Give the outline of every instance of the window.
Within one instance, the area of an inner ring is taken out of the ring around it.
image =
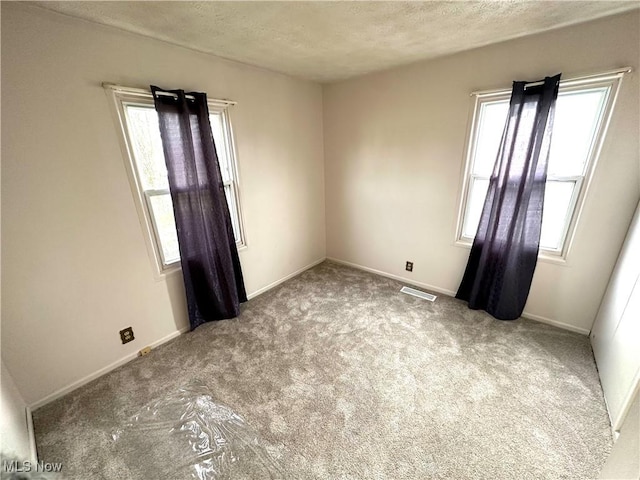
[[[589,80],[560,82],[550,151],[540,245],[542,254],[565,257],[585,194],[588,180],[593,169],[613,106],[622,73],[613,75],[590,78]],[[457,234],[458,242],[467,245],[471,244],[477,230],[494,164],[496,159],[509,107],[510,91],[477,95],[467,154],[467,161]]]
[[[180,260],[177,235],[159,126],[152,95],[146,91],[109,86],[108,90],[113,98],[122,133],[122,138],[128,159],[128,168],[135,197],[140,201],[138,207],[142,222],[148,233],[148,245],[155,260],[159,274],[178,267]],[[244,246],[244,240],[239,199],[236,159],[228,110],[231,102],[215,100],[209,100],[210,121],[217,152],[233,229],[237,245]]]

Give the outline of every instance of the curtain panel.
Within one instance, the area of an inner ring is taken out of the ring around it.
[[[247,300],[242,272],[211,128],[206,94],[197,92],[186,93],[182,90],[165,90],[151,86],[157,112],[167,169],[177,231],[190,325],[192,330],[205,322],[236,317],[239,313],[239,304]]]
[[[513,320],[521,316],[529,293],[538,255],[551,135],[560,79],[560,74],[540,82],[530,83],[514,81],[508,116],[490,182],[479,225],[471,250],[467,266],[456,297],[467,301],[471,309],[483,309],[499,320]]]

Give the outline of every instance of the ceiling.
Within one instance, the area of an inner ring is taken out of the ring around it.
[[[371,1],[341,2],[306,1],[294,2],[177,2],[45,1],[31,2],[49,10],[115,27],[203,52],[299,77],[322,82],[330,82],[418,61],[424,60],[629,10],[640,6],[639,1],[475,1],[375,2]]]

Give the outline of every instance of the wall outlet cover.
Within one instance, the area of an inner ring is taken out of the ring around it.
[[[125,344],[130,342],[134,340],[134,335],[132,327],[127,327],[119,332],[121,338],[122,344]]]

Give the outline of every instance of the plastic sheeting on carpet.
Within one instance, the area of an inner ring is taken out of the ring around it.
[[[268,452],[267,447],[256,432],[247,424],[243,418],[228,407],[215,402],[209,388],[202,383],[193,382],[145,406],[124,425],[113,433],[112,438],[131,471],[143,478],[172,479],[227,480],[246,478],[283,479],[282,470]]]

